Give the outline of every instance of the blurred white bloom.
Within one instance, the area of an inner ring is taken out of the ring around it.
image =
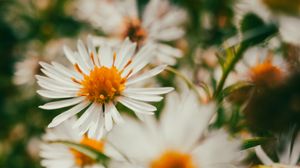
[[[279,29],[279,33],[282,39],[286,42],[297,45],[300,45],[300,31],[299,33],[298,28],[300,25],[300,21],[299,17],[286,14],[277,12],[271,11],[263,0],[239,0],[236,5],[236,24],[240,26],[240,22],[246,13],[253,13],[257,15],[262,18],[265,22],[273,22],[278,24]],[[285,3],[289,3],[293,4],[291,2],[287,2]]]
[[[62,44],[69,43],[71,43],[69,39],[60,38],[62,39],[57,39],[51,40],[44,45],[43,45],[38,41],[33,41],[26,46],[25,47],[25,53],[22,49],[25,59],[21,61],[16,63],[15,66],[15,71],[13,79],[13,83],[16,85],[28,85],[31,89],[35,82],[35,75],[39,74],[40,70],[40,66],[39,63],[40,61],[49,62],[55,60],[60,62],[64,62],[66,61],[63,56],[62,48]]]
[[[77,114],[82,111],[85,111],[73,126],[79,129],[81,134],[88,132],[88,136],[98,139],[102,137],[103,133],[112,129],[114,122],[118,123],[122,122],[122,118],[119,113],[115,105],[119,102],[133,111],[139,116],[144,114],[149,115],[156,111],[156,107],[144,102],[156,102],[161,101],[163,97],[158,96],[169,92],[174,89],[170,87],[144,88],[138,88],[131,86],[134,84],[152,77],[163,71],[167,65],[161,65],[142,73],[138,73],[149,63],[154,48],[150,44],[143,47],[136,54],[136,43],[133,43],[126,39],[116,52],[106,45],[101,46],[98,53],[94,47],[90,37],[88,38],[88,51],[82,42],[78,40],[78,51],[72,51],[68,48],[64,47],[65,54],[68,59],[74,66],[74,70],[70,70],[58,63],[54,62],[51,64],[41,63],[42,68],[41,70],[47,77],[37,75],[38,84],[44,89],[36,91],[41,95],[45,97],[57,99],[64,99],[48,103],[39,107],[45,109],[57,109],[72,106],[74,106],[54,118],[48,127],[55,127],[67,119]]]
[[[282,55],[275,54],[271,51],[266,48],[259,47],[255,47],[247,50],[244,54],[243,59],[238,62],[235,67],[235,70],[229,74],[225,84],[225,87],[233,84],[239,81],[246,81],[254,83],[255,85],[262,86],[272,87],[277,86],[283,82],[286,78],[288,74],[288,68],[287,64]],[[215,78],[220,80],[222,73],[220,66],[215,72]]]
[[[136,0],[114,0],[110,1],[108,0],[92,1],[79,0],[77,6],[78,10],[77,17],[83,20],[86,20],[96,27],[101,28],[105,34],[110,37],[107,39],[101,37],[95,38],[95,45],[108,41],[113,45],[120,42],[128,36],[132,42],[137,42],[138,46],[142,46],[148,43],[154,43],[157,50],[155,52],[157,57],[157,61],[169,64],[176,64],[176,58],[181,57],[183,54],[181,50],[172,47],[164,43],[174,41],[184,36],[184,30],[181,26],[187,19],[185,11],[173,6],[166,0],[152,0],[147,4],[141,17],[139,17]]]
[[[97,140],[88,138],[86,135],[79,135],[80,130],[71,127],[76,122],[75,118],[70,118],[72,119],[67,120],[57,127],[52,129],[47,129],[46,133],[43,137],[43,142],[40,146],[41,150],[40,153],[41,159],[42,157],[41,165],[47,168],[58,168],[62,167],[67,168],[104,168],[103,166],[97,163],[93,159],[81,152],[71,148],[62,143],[58,143],[54,141],[68,141],[74,143],[76,143],[87,146],[97,151],[113,158],[114,157],[119,158],[120,156],[112,147],[103,140]]]
[[[38,74],[39,69],[40,67],[38,61],[39,63],[39,59],[36,57],[29,57],[21,62],[17,62],[15,65],[15,71],[13,79],[13,83],[16,85],[22,85],[27,84],[31,86],[35,83],[35,75]]]
[[[128,117],[128,121],[121,126],[117,126],[108,136],[108,141],[112,144],[132,162],[144,168],[172,168],[176,167],[181,168],[231,168],[241,157],[239,150],[239,141],[230,138],[228,134],[223,130],[208,132],[208,125],[215,111],[215,104],[200,105],[199,101],[195,95],[191,92],[187,92],[181,97],[175,93],[168,96],[165,108],[158,122],[155,117],[150,116],[145,118],[145,122],[140,122]]]
[[[268,156],[262,148],[263,147],[259,146],[255,147],[255,150],[256,154],[263,164],[267,166],[266,168],[300,168],[300,161],[299,163],[300,155],[300,134],[299,132],[294,141],[293,142],[291,137],[282,152],[278,152],[279,162],[277,163],[275,162],[269,157]]]

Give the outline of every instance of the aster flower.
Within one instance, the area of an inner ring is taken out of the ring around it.
[[[239,81],[247,81],[252,83],[257,86],[260,86],[272,88],[281,84],[282,84],[288,75],[288,69],[287,64],[282,55],[276,54],[266,48],[259,47],[255,47],[247,50],[244,54],[243,59],[238,62],[235,67],[235,71],[232,72],[228,77],[226,81],[225,86],[231,85]],[[215,78],[219,79],[221,75],[221,70],[220,68],[215,71]]]
[[[42,61],[48,62],[51,60],[67,61],[63,59],[62,60],[63,53],[61,50],[61,45],[64,43],[71,43],[70,39],[61,38],[59,39],[55,39],[48,42],[43,46],[40,41],[34,40],[30,42],[24,46],[22,48],[23,53],[17,53],[23,55],[24,59],[20,61],[15,64],[15,72],[13,78],[13,82],[15,85],[22,86],[30,86],[25,89],[28,89],[35,85],[35,75],[40,73],[39,72],[40,67],[39,62]]]
[[[274,0],[250,0],[252,1],[244,0],[238,0],[236,6],[236,19],[237,25],[239,25],[241,20],[244,16],[245,14],[249,13],[253,13],[257,15],[262,18],[265,22],[270,23],[276,23],[278,26],[279,30],[279,34],[283,41],[287,42],[292,44],[299,45],[300,38],[300,34],[298,30],[298,28],[300,25],[300,19],[296,16],[291,15],[286,13],[287,12],[282,12],[275,10],[275,11],[271,9],[275,6],[274,5],[279,7],[280,6],[285,9],[284,10],[291,12],[292,12],[294,8],[298,10],[298,14],[300,10],[299,1],[297,0],[286,1]]]
[[[137,42],[138,46],[142,46],[148,43],[154,43],[157,50],[155,51],[158,61],[169,64],[176,64],[176,58],[181,57],[183,54],[181,50],[171,47],[163,42],[171,42],[180,38],[184,35],[184,30],[180,27],[186,20],[186,14],[184,11],[173,6],[166,0],[152,0],[147,4],[141,17],[139,18],[136,0],[115,0],[111,1],[103,0],[101,1],[96,1],[93,3],[86,3],[86,1],[78,1],[78,17],[83,20],[87,20],[97,27],[101,28],[105,34],[109,36],[108,39],[100,37],[95,39],[95,43],[101,44],[108,41],[113,45],[126,38],[128,36],[132,42]],[[106,21],[108,17],[111,18],[109,22]]]
[[[161,115],[159,121],[150,116],[146,118],[144,123],[135,120],[128,117],[128,121],[121,127],[116,127],[108,136],[108,141],[112,144],[123,154],[128,157],[131,162],[145,168],[172,168],[176,167],[181,168],[202,168],[231,167],[240,158],[239,147],[239,141],[229,138],[228,134],[223,130],[208,132],[208,125],[214,113],[215,108],[214,104],[200,105],[198,100],[194,94],[189,92],[180,97],[176,93],[168,95],[166,106]]]
[[[291,136],[287,136],[289,139],[282,152],[277,152],[279,160],[279,162],[278,163],[274,162],[265,152],[262,148],[263,147],[259,146],[255,147],[255,150],[256,154],[260,160],[260,161],[264,164],[257,167],[258,168],[299,168],[300,166],[300,161],[299,163],[300,155],[300,136],[299,132],[298,134],[294,140],[293,142]]]
[[[152,77],[163,71],[166,66],[161,65],[143,73],[139,73],[148,63],[151,58],[153,48],[150,44],[145,46],[136,53],[136,44],[131,42],[127,38],[122,44],[117,51],[113,51],[109,46],[102,45],[97,53],[89,37],[88,51],[80,40],[78,43],[78,51],[73,52],[68,47],[64,47],[65,54],[68,59],[74,66],[74,70],[70,70],[58,63],[54,62],[51,64],[41,62],[42,72],[48,76],[37,76],[38,84],[44,89],[36,91],[41,95],[45,97],[57,99],[63,99],[40,106],[40,108],[47,109],[56,109],[73,106],[68,110],[55,117],[48,127],[54,127],[71,117],[82,111],[85,111],[73,126],[78,128],[81,134],[88,133],[88,136],[98,139],[102,136],[105,131],[110,131],[113,126],[113,122],[118,123],[122,122],[122,118],[119,113],[115,105],[119,102],[133,111],[139,116],[143,114],[149,115],[156,111],[156,107],[144,102],[157,102],[163,99],[160,95],[171,91],[173,88],[168,87],[148,88],[135,88],[131,85]]]
[[[86,146],[100,153],[113,157],[120,158],[121,156],[103,139],[97,140],[89,138],[85,135],[80,135],[78,129],[71,127],[76,121],[76,116],[65,121],[57,127],[46,130],[46,134],[43,137],[43,141],[39,148],[41,148],[40,155],[42,159],[41,164],[43,167],[50,168],[64,167],[65,168],[104,168],[102,164],[97,163],[94,159],[75,149],[62,143],[59,143],[59,141],[67,141],[72,143],[76,143],[81,145]]]

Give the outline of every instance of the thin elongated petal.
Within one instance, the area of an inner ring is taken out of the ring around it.
[[[73,128],[78,128],[80,132],[80,135],[83,135],[90,127],[92,122],[91,122],[98,111],[97,112],[97,107],[96,103],[93,103],[80,117],[75,123],[73,126]],[[102,112],[101,109],[100,110],[99,108],[100,112]]]
[[[54,127],[58,125],[69,118],[75,115],[81,111],[89,105],[89,102],[87,101],[85,101],[81,103],[62,113],[54,118],[50,124],[48,126],[49,128]]]
[[[73,52],[69,47],[65,46],[63,48],[65,55],[69,61],[73,64],[76,64],[77,63],[75,58],[74,57],[74,53]]]
[[[56,62],[52,62],[53,65],[59,73],[63,74],[70,78],[74,77],[74,78],[79,80],[82,79],[82,76],[76,73],[76,72],[71,70]]]
[[[124,122],[123,119],[117,109],[113,103],[110,103],[107,105],[106,106],[107,111],[110,111],[112,118],[113,119],[115,123],[119,124],[123,122]]]
[[[105,111],[104,115],[105,113],[105,118],[104,116],[105,120],[105,127],[106,131],[110,131],[112,129],[113,123],[111,113],[110,111]]]
[[[261,161],[264,165],[271,165],[275,163],[267,156],[267,155],[263,150],[261,147],[262,146],[257,146],[256,148],[255,146],[255,151],[257,156]]]
[[[60,91],[54,92],[56,91],[42,90],[38,90],[37,93],[42,96],[44,97],[51,98],[66,98],[75,97],[77,93],[75,92]]]
[[[168,65],[161,65],[157,67],[135,78],[129,78],[127,83],[125,84],[130,85],[138,82],[152,77],[158,74],[164,70],[167,66]]]
[[[79,54],[84,63],[86,67],[92,67],[92,63],[89,56],[88,52],[87,52],[85,47],[82,41],[80,39],[77,44],[77,49],[78,47]]]
[[[102,66],[111,67],[113,62],[113,54],[111,48],[108,46],[105,45],[101,46],[101,47],[99,51],[100,55],[100,61],[102,65]]]
[[[75,98],[64,100],[52,102],[46,104],[41,106],[38,107],[40,108],[49,110],[53,109],[57,109],[66,107],[74,105],[79,103],[85,99],[85,97],[79,97]]]
[[[158,102],[162,100],[164,98],[160,96],[148,95],[139,94],[129,93],[123,93],[122,95],[126,97],[127,97],[137,100],[149,102]]]
[[[118,101],[132,110],[136,112],[148,111],[149,112],[155,111],[157,110],[156,107],[149,104],[138,101],[128,98],[124,97],[120,97],[118,100]]]
[[[158,88],[128,88],[122,93],[134,93],[138,94],[151,95],[159,95],[168,93],[174,90],[174,88],[170,87],[160,87]]]

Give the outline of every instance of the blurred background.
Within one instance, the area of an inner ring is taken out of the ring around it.
[[[37,168],[41,167],[39,163],[40,159],[38,155],[41,136],[51,119],[59,113],[59,111],[43,111],[37,107],[47,101],[36,94],[37,86],[34,75],[40,74],[39,61],[51,62],[55,60],[62,63],[66,62],[63,55],[62,46],[67,45],[74,49],[78,38],[85,40],[88,34],[97,35],[103,35],[100,29],[95,27],[93,23],[83,20],[79,11],[79,0],[0,0],[0,106],[0,168],[21,168],[26,167]],[[238,30],[234,23],[234,0],[171,0],[172,3],[185,9],[188,13],[189,22],[185,25],[187,32],[185,38],[178,40],[175,44],[184,51],[185,57],[180,59],[175,67],[186,67],[195,69],[193,81],[196,83],[207,77],[213,89],[217,82],[209,77],[217,63],[215,54],[216,50],[222,47],[225,40],[238,35]],[[249,131],[242,114],[239,114],[240,106],[230,107],[230,116],[226,120],[224,108],[220,108],[218,112],[220,117],[216,120],[215,127],[220,127],[227,122],[232,124],[228,127],[234,132]],[[263,94],[258,101],[253,103],[253,107],[257,107],[257,102],[272,97],[276,100],[270,100],[269,103],[282,102],[282,95],[289,97],[290,93],[299,93],[299,75],[291,79],[291,85],[282,86],[282,92],[278,93],[271,92],[275,95]],[[293,64],[296,73],[298,66],[298,47],[284,42],[283,46]],[[163,75],[157,80],[163,85],[170,85],[174,75]],[[149,0],[138,0],[139,8],[141,12]],[[299,118],[290,117],[281,124],[289,123],[292,119],[299,123]],[[255,116],[250,115],[250,124],[257,125]],[[83,0],[84,3],[97,4],[95,0]],[[269,131],[260,131],[258,135],[269,135]],[[296,100],[296,111],[299,112],[299,100]],[[273,111],[268,106],[264,106],[266,111]],[[248,111],[257,111],[249,106]],[[91,14],[88,17],[98,17]],[[267,120],[261,118],[262,123]],[[299,99],[299,94],[295,96]]]

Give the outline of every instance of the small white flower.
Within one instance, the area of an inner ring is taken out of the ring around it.
[[[131,162],[136,164],[144,168],[172,168],[176,167],[181,168],[227,168],[233,166],[240,157],[239,147],[240,143],[236,140],[230,139],[227,133],[223,130],[208,132],[208,126],[215,109],[215,104],[201,105],[195,95],[190,92],[186,92],[182,97],[175,93],[168,96],[165,109],[162,113],[159,122],[152,116],[147,117],[143,123],[128,117],[128,121],[121,126],[117,126],[108,136],[108,141],[112,144],[122,153],[129,158]]]
[[[65,55],[74,66],[74,70],[70,70],[58,63],[54,62],[51,64],[41,62],[42,71],[47,77],[41,76],[37,76],[38,84],[44,89],[36,91],[41,95],[45,97],[57,99],[64,99],[48,103],[39,107],[45,109],[57,109],[72,106],[74,106],[54,118],[48,127],[55,127],[67,119],[77,114],[82,111],[84,111],[80,118],[76,122],[74,126],[78,128],[81,134],[88,132],[88,136],[98,139],[102,137],[103,133],[111,130],[113,126],[113,122],[118,123],[122,122],[122,118],[119,113],[115,105],[119,102],[133,111],[139,116],[143,114],[149,115],[156,111],[156,107],[144,102],[157,102],[162,100],[161,95],[169,92],[174,89],[169,87],[147,88],[135,88],[131,86],[136,83],[152,77],[163,71],[166,66],[162,65],[156,67],[148,71],[142,73],[138,73],[148,64],[152,54],[153,48],[150,44],[143,47],[136,54],[136,44],[130,42],[127,38],[122,44],[116,52],[106,45],[101,46],[98,53],[94,47],[89,37],[88,51],[80,40],[78,43],[78,51],[73,52],[68,48],[64,46]]]
[[[96,140],[90,139],[85,136],[81,136],[79,133],[79,130],[72,128],[72,126],[75,122],[75,118],[70,118],[72,119],[67,120],[59,126],[55,128],[46,130],[46,134],[43,137],[44,142],[40,146],[41,148],[40,155],[42,159],[41,165],[47,168],[56,168],[60,167],[69,168],[103,168],[103,166],[98,164],[91,158],[80,152],[65,145],[61,143],[54,143],[54,141],[68,141],[73,143],[77,143],[83,145],[85,145],[101,153],[105,153],[106,147],[105,141],[100,140]]]
[[[229,86],[239,81],[247,81],[252,83],[258,86],[265,86],[270,87],[277,86],[283,82],[288,75],[287,63],[281,55],[272,53],[273,52],[265,48],[259,47],[254,47],[249,49],[245,52],[243,57],[236,65],[234,71],[230,73],[226,81],[225,86]],[[221,67],[215,71],[215,78],[220,80],[221,74]]]
[[[115,44],[129,36],[130,41],[137,42],[138,46],[142,46],[148,43],[154,43],[157,49],[155,52],[159,62],[170,64],[176,64],[176,58],[181,57],[183,54],[181,50],[172,47],[164,43],[173,41],[183,37],[185,32],[181,26],[186,20],[186,13],[177,7],[171,6],[168,0],[151,0],[146,6],[143,14],[139,18],[136,0],[117,0],[109,1],[103,0],[92,3],[81,0],[79,1],[77,6],[78,10],[78,17],[84,20],[88,19],[93,25],[102,29],[107,36],[111,37],[107,39],[99,37],[94,39],[97,44],[109,41],[111,44]],[[107,21],[108,17],[110,21]]]
[[[300,158],[300,134],[299,132],[294,141],[293,142],[291,137],[289,137],[290,139],[282,152],[278,152],[279,162],[277,163],[275,162],[270,158],[268,156],[262,148],[263,147],[259,146],[255,147],[255,150],[256,154],[263,164],[267,166],[270,166],[270,168],[300,168],[299,164],[300,164],[299,160]]]

